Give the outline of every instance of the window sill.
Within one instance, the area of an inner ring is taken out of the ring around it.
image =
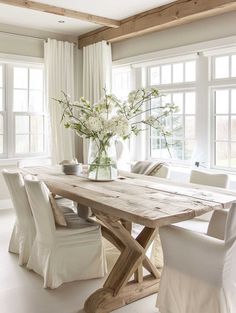
[[[39,159],[37,160],[51,159],[51,157],[46,155],[44,155],[40,157],[36,156],[38,157],[28,157],[22,158],[24,157],[18,158],[10,158],[0,159],[0,167],[5,166],[17,166],[18,161],[25,159],[26,161],[26,159],[31,160],[35,160]]]

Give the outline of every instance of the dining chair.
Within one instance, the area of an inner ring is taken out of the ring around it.
[[[42,276],[44,280],[44,288],[56,288],[63,283],[78,280],[83,280],[93,278],[103,277],[106,272],[106,263],[103,250],[101,230],[100,226],[94,222],[89,222],[79,218],[75,219],[73,216],[72,228],[64,227],[56,227],[53,216],[49,195],[49,191],[45,184],[37,180],[34,180],[32,176],[28,175],[25,178],[25,184],[36,227],[36,238],[33,245],[27,267]]]
[[[52,161],[51,158],[24,158],[26,159],[22,159],[18,160],[17,165],[18,168],[20,169],[24,169],[25,167],[40,166],[50,166],[52,165]],[[75,211],[76,211],[77,205],[77,203],[75,203],[71,200],[67,199],[57,195],[54,195],[56,201],[59,206],[69,207],[71,209]]]
[[[16,217],[15,223],[13,229],[10,240],[9,247],[9,252],[19,254],[19,265],[25,265],[28,261],[34,239],[35,239],[35,226],[30,206],[26,192],[23,179],[20,173],[16,171],[9,171],[5,169],[2,172],[3,176],[8,188],[13,205]]]
[[[132,173],[141,174],[158,177],[161,178],[169,178],[170,172],[170,168],[168,165],[168,164],[162,162],[142,161],[138,161],[132,166],[131,171]]]
[[[159,292],[157,298],[157,306],[160,313],[198,313],[202,312],[207,313],[232,313],[236,312],[236,251],[236,204],[234,203],[229,211],[219,210],[214,212],[209,224],[207,234],[203,234],[185,229],[174,225],[161,227],[159,231],[163,249],[164,257],[164,265],[161,278]]]
[[[227,188],[229,179],[229,177],[227,174],[215,173],[210,173],[203,171],[196,170],[192,170],[191,172],[190,179],[190,183],[194,183],[195,184],[215,187],[222,188]],[[193,219],[181,222],[176,224],[178,226],[184,227],[184,228],[204,233],[207,231],[208,224],[211,218],[213,212],[209,212]]]

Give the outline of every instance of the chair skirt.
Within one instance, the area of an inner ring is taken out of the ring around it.
[[[96,229],[81,233],[74,231],[74,233],[67,235],[68,231],[67,229],[63,230],[59,235],[55,237],[55,241],[51,243],[42,243],[37,237],[33,245],[32,252],[27,265],[27,268],[34,271],[44,278],[44,288],[49,288],[53,289],[58,287],[63,283],[78,280],[83,280],[102,277],[106,274],[106,262],[101,237],[100,227]]]
[[[32,219],[32,223],[26,226],[27,225],[23,225],[19,224],[16,220],[11,236],[8,251],[12,253],[19,254],[19,258],[18,262],[20,266],[27,264],[27,263],[29,259],[32,247],[35,237],[36,231],[35,233],[35,228],[33,218]]]

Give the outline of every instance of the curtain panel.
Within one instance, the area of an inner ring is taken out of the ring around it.
[[[68,42],[58,41],[54,39],[48,39],[44,46],[46,80],[47,100],[50,115],[51,133],[51,150],[53,163],[57,163],[65,159],[72,159],[75,154],[75,144],[74,133],[71,129],[66,129],[61,121],[62,111],[61,107],[53,98],[58,99],[62,97],[62,91],[69,95],[70,95],[72,102],[74,99],[74,44]]]
[[[92,103],[96,103],[101,99],[104,94],[104,87],[109,93],[111,90],[111,78],[112,66],[111,45],[105,41],[102,41],[97,43],[87,46],[83,48],[83,94],[84,98],[88,100]],[[84,139],[83,142],[83,159],[84,163],[87,163],[88,157],[88,140]]]

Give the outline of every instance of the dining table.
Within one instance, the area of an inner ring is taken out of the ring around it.
[[[96,181],[90,180],[84,175],[66,175],[62,172],[60,167],[44,166],[24,167],[24,173],[35,175],[46,184],[52,193],[72,200],[90,208],[101,225],[102,235],[114,245],[120,252],[118,259],[101,287],[89,296],[84,305],[85,313],[104,313],[112,311],[142,298],[158,292],[161,272],[152,262],[146,253],[158,232],[159,227],[191,219],[213,210],[229,209],[236,198],[236,194],[231,191],[207,186],[183,183],[155,177],[125,172],[119,172],[118,178],[113,181]],[[142,225],[137,235],[132,236],[132,228],[134,224]]]

